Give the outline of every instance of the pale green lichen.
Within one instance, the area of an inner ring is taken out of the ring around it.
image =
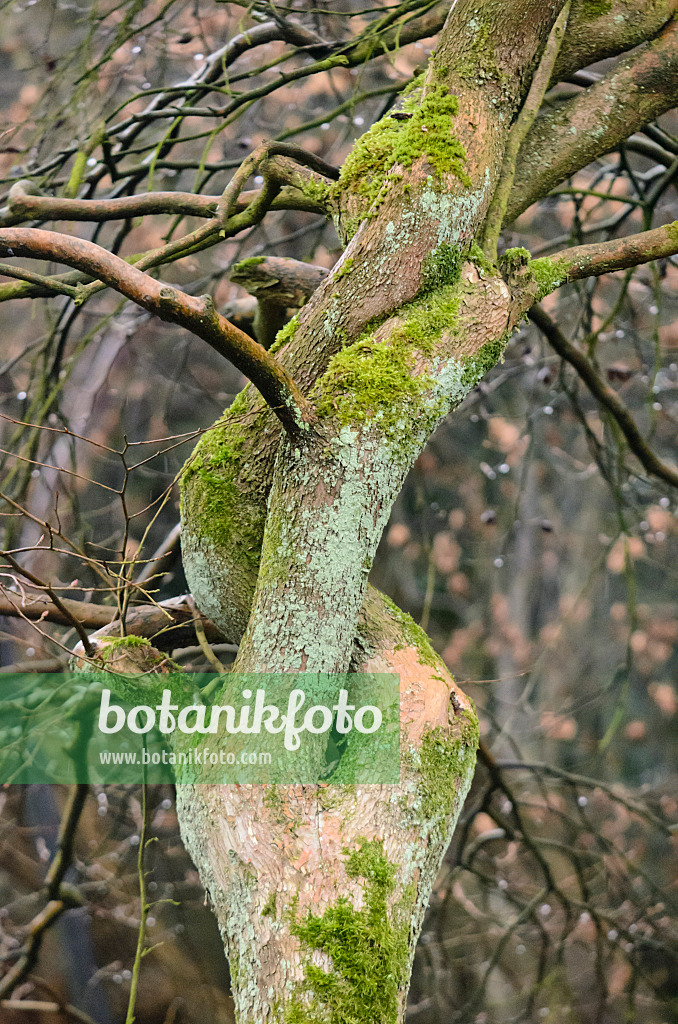
[[[399,901],[394,902],[396,868],[385,856],[381,840],[360,840],[346,862],[346,874],[353,879],[363,879],[363,906],[358,911],[347,897],[341,897],[320,916],[310,912],[292,924],[291,931],[299,940],[304,950],[321,952],[331,958],[331,971],[307,962],[304,968],[305,981],[285,1015],[285,1024],[398,1024],[399,992],[406,983],[409,960],[409,916],[405,910],[414,898],[413,889],[406,890]]]
[[[352,219],[356,222],[350,226],[354,232],[362,216],[374,213],[386,196],[393,182],[420,157],[425,156],[438,175],[453,174],[466,186],[472,184],[465,169],[466,153],[462,144],[452,132],[452,121],[458,111],[458,101],[440,81],[434,81],[421,88],[417,85],[416,91],[405,98],[403,104],[404,121],[388,114],[370,128],[357,142],[342,167],[340,177],[334,188],[338,195],[348,191],[362,198],[362,214]],[[344,227],[350,236],[349,224]]]

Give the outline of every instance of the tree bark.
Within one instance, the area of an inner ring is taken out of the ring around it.
[[[187,577],[199,607],[230,638],[241,642],[235,670],[250,672],[392,671],[401,674],[401,784],[393,787],[180,787],[178,806],[183,837],[215,906],[231,964],[236,1011],[241,1022],[402,1021],[411,963],[425,907],[473,773],[478,730],[474,712],[417,626],[365,584],[372,558],[403,478],[438,422],[500,357],[510,332],[534,299],[534,290],[517,301],[499,272],[470,247],[491,202],[509,130],[563,2],[488,0],[482,5],[462,0],[453,5],[435,56],[402,121],[388,117],[359,142],[334,192],[337,224],[349,243],[343,258],[276,343],[277,356],[316,408],[318,419],[301,439],[283,440],[269,412],[250,387],[202,440],[185,469],[182,482],[182,548]]]

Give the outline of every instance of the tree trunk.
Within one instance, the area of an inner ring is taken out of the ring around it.
[[[239,1022],[401,1022],[414,949],[435,877],[472,778],[477,740],[476,715],[417,626],[384,598],[366,587],[367,574],[391,507],[407,472],[438,422],[500,357],[508,336],[535,297],[528,287],[520,302],[491,262],[472,246],[493,198],[509,130],[563,2],[556,0],[456,0],[423,81],[405,101],[402,120],[387,116],[357,143],[333,192],[337,223],[349,245],[341,261],[278,340],[279,358],[315,405],[319,417],[300,442],[281,439],[277,422],[250,387],[199,444],[184,471],[182,483],[182,547],[187,578],[199,607],[240,647],[235,670],[247,672],[397,672],[401,678],[401,783],[396,786],[181,786],[178,806],[183,837],[214,904],[231,965],[234,996]]]

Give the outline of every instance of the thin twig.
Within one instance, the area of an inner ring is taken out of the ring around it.
[[[204,340],[245,374],[259,390],[290,436],[301,439],[306,435],[308,425],[315,420],[313,407],[284,368],[260,345],[217,312],[210,296],[193,297],[176,288],[165,286],[101,247],[85,240],[58,233],[37,229],[9,228],[0,230],[0,252],[5,255],[60,261],[90,274],[165,321],[178,324]]]
[[[85,784],[77,784],[71,787],[69,798],[61,820],[56,853],[45,878],[45,886],[49,901],[45,907],[31,922],[29,928],[29,939],[20,958],[11,970],[0,980],[0,1000],[10,994],[12,990],[24,981],[37,961],[39,952],[45,933],[65,911],[81,903],[75,899],[75,890],[63,891],[62,884],[64,877],[72,862],[74,838],[87,796],[89,787]]]
[[[147,901],[147,896],[145,870],[145,856],[149,818],[147,785],[145,778],[142,784],[142,823],[137,861],[138,878],[139,882],[140,916],[135,956],[133,964],[129,998],[125,1024],[134,1024],[135,1018],[135,1007],[142,959],[147,951],[145,946],[146,928],[150,907]]]
[[[631,414],[613,389],[603,382],[583,352],[570,342],[554,321],[538,304],[530,310],[529,317],[544,334],[557,353],[572,366],[593,395],[613,416],[632,451],[640,461],[646,471],[663,480],[673,486],[678,488],[678,469],[662,461],[644,440]]]

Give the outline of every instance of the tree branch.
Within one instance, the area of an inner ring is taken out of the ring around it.
[[[573,0],[565,38],[554,68],[551,85],[570,77],[573,73],[600,61],[628,51],[654,37],[678,10],[678,0],[612,0],[607,9],[599,9],[597,14],[589,0]]]
[[[42,194],[30,180],[21,180],[13,185],[9,192],[7,203],[7,214],[3,219],[3,227],[33,219],[41,219],[79,221],[103,221],[155,214],[167,214],[202,217],[215,217],[219,196],[205,196],[182,192],[149,192],[136,196],[126,196],[107,199],[78,199],[47,196]]]
[[[626,269],[678,254],[678,220],[662,227],[605,242],[573,247],[551,256],[532,260],[529,267],[538,285],[536,301],[540,300],[557,288],[568,282]]]
[[[69,609],[63,603],[50,584],[46,584],[23,566],[9,553],[5,551],[2,555],[17,573],[48,594],[53,604],[69,625],[76,630],[85,651],[88,656],[92,653],[88,637],[82,622],[71,614]]]
[[[63,879],[72,861],[74,837],[89,790],[88,784],[75,784],[71,788],[68,802],[63,814],[59,831],[57,850],[44,881],[48,901],[45,907],[30,923],[28,940],[20,958],[0,982],[0,1000],[4,998],[26,978],[36,963],[45,933],[66,910],[81,905],[81,899],[75,887],[62,887]]]
[[[254,317],[254,331],[258,342],[268,349],[287,320],[287,309],[302,306],[330,272],[326,268],[285,257],[253,257],[239,262],[231,270],[229,275],[232,282],[243,288],[257,299]]]
[[[97,278],[161,319],[182,326],[207,342],[249,378],[278,417],[287,432],[296,438],[302,436],[314,418],[313,408],[284,368],[257,343],[216,311],[209,296],[193,297],[175,288],[165,286],[106,250],[88,241],[58,233],[35,229],[10,228],[0,230],[0,254],[7,256],[21,256],[64,263]]]
[[[483,229],[483,248],[489,259],[496,263],[499,237],[516,171],[516,162],[520,148],[539,111],[551,77],[554,65],[562,43],[569,16],[570,4],[568,1],[563,8],[551,31],[543,55],[532,80],[527,96],[518,116],[509,134],[501,171]]]
[[[678,102],[678,20],[672,20],[658,37],[619,62],[613,70],[583,92],[537,119],[520,149],[514,181],[504,223],[510,223],[534,202],[543,197],[556,185],[600,156],[616,148],[620,143]]]
[[[117,607],[64,598],[60,598],[61,609],[51,601],[37,595],[22,595],[5,589],[0,595],[0,616],[17,617],[32,621],[48,621],[73,628],[73,620],[80,622],[84,628],[96,630],[95,637],[121,634]],[[177,649],[195,643],[195,630],[192,606],[189,599],[190,595],[181,595],[156,604],[140,605],[129,608],[126,619],[126,633],[153,640],[155,646],[164,651]],[[224,640],[224,636],[210,620],[203,615],[202,628],[209,642],[216,643]]]
[[[630,449],[636,456],[646,471],[668,483],[674,487],[678,487],[678,469],[662,461],[652,450],[642,437],[633,418],[614,390],[602,381],[585,355],[573,344],[569,341],[557,325],[538,304],[530,310],[529,317],[541,330],[557,353],[572,366],[591,393],[613,416],[624,436]]]
[[[323,179],[338,180],[339,170],[315,155],[301,148],[290,144],[277,142],[265,142],[259,146],[246,158],[230,180],[218,203],[218,216],[222,229],[226,227],[235,210],[237,200],[249,177],[263,164],[263,172],[266,182],[260,194],[255,200],[253,205],[265,204],[269,205],[284,183],[290,184],[289,175],[285,173],[286,167],[276,164],[275,157],[285,157],[294,161],[298,166],[308,168],[321,176],[320,183],[329,184]]]
[[[49,621],[72,627],[74,618],[87,628],[98,629],[113,621],[117,614],[117,609],[112,606],[102,605],[63,598],[59,598],[62,608],[57,607],[53,602],[42,597],[31,595],[28,601],[24,595],[5,590],[0,596],[0,616],[20,617],[33,621]]]
[[[21,180],[10,188],[7,205],[0,210],[0,227],[10,227],[30,220],[103,221],[127,219],[147,215],[173,215],[211,218],[215,216],[220,197],[180,192],[149,192],[136,195],[97,199],[72,199],[41,194],[32,182]],[[300,191],[299,185],[282,187],[279,194],[272,202],[270,208],[274,210],[288,209],[327,213],[326,204],[314,197]],[[241,192],[235,205],[236,216],[252,205],[260,194],[260,189]],[[308,171],[310,177],[315,173]]]

